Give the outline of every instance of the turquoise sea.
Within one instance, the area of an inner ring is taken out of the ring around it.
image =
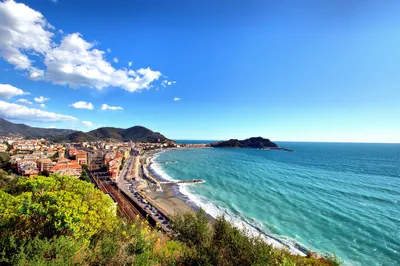
[[[245,149],[217,149],[211,148],[174,150],[158,154],[154,161],[176,161],[176,164],[153,164],[154,171],[164,178],[177,180],[204,179],[207,183],[180,186],[179,190],[190,203],[203,208],[212,216],[224,215],[239,226],[244,226],[253,233],[260,233],[270,242],[284,243],[293,250],[310,249],[321,253],[334,252],[345,261],[345,265],[400,265],[400,144],[359,144],[337,143],[304,143],[282,142],[280,146],[296,150],[295,152],[272,151]]]

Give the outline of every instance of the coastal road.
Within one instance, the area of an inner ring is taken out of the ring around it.
[[[120,193],[132,202],[132,204],[136,205],[136,208],[141,211],[144,216],[148,217],[150,223],[154,221],[154,224],[158,223],[162,230],[168,233],[170,232],[170,227],[167,213],[163,210],[154,202],[149,198],[135,189],[128,186],[132,186],[131,177],[130,175],[134,164],[134,156],[131,156],[125,163],[116,181]],[[143,175],[142,171],[142,167],[139,167],[139,175]]]
[[[117,184],[124,192],[129,193],[128,184],[127,182],[124,181],[131,179],[129,178],[132,171],[134,159],[134,156],[130,156],[126,161],[116,180]]]

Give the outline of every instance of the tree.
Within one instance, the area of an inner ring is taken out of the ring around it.
[[[112,199],[106,196],[92,184],[78,180],[72,177],[66,176],[51,175],[50,177],[39,176],[32,178],[23,178],[19,179],[13,191],[8,191],[0,190],[0,213],[2,213],[0,225],[1,236],[17,236],[44,237],[51,238],[55,236],[64,235],[72,236],[76,239],[82,239],[88,242],[92,236],[102,231],[111,231],[115,229],[117,223],[117,219],[115,215],[115,208]]]
[[[250,235],[245,229],[239,229],[223,217],[218,217],[210,224],[204,210],[200,210],[197,214],[192,213],[188,213],[174,217],[173,220],[174,238],[187,244],[190,248],[184,254],[182,258],[182,265],[242,265],[246,266],[255,265],[337,265],[338,259],[329,255],[323,259],[308,258],[299,256],[292,255],[287,251],[274,248],[268,244],[260,237]]]
[[[55,152],[51,158],[53,159],[51,160],[55,160],[59,157],[59,153],[57,152]]]
[[[15,178],[14,176],[10,175],[6,172],[1,169],[0,170],[0,188],[4,187],[11,184],[11,183]]]
[[[0,265],[177,265],[176,261],[182,253],[184,245],[170,240],[157,231],[151,231],[147,224],[139,221],[132,223],[125,220],[118,219],[113,201],[101,191],[95,188],[92,184],[67,176],[50,175],[50,177],[16,178],[0,191]]]
[[[190,246],[193,246],[202,244],[206,244],[209,240],[211,234],[208,225],[208,219],[207,215],[203,209],[200,209],[200,211],[196,213],[188,212],[182,215],[175,216],[173,220],[172,227],[174,231],[178,232],[177,236],[176,236],[178,240],[186,243]]]
[[[89,177],[87,172],[84,170],[81,172],[81,175],[79,179],[90,183],[91,181],[90,177]]]
[[[50,176],[50,174],[48,170],[45,170],[41,172],[42,175],[48,177]]]
[[[120,168],[119,168],[121,171],[123,167],[125,162],[125,158],[122,158]]]
[[[4,152],[0,152],[0,168],[6,171],[9,171],[11,168],[10,155],[8,153]]]

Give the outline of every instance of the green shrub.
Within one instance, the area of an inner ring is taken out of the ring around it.
[[[343,260],[339,259],[335,253],[331,254],[329,254],[327,253],[324,257],[324,259],[330,263],[330,264],[334,266],[338,266],[342,264],[343,262]]]
[[[310,258],[292,255],[288,251],[276,249],[269,245],[262,239],[258,237],[250,235],[245,229],[239,229],[223,217],[216,218],[210,226],[203,210],[196,214],[190,213],[179,215],[173,219],[173,228],[176,232],[175,239],[188,244],[191,249],[185,251],[182,261],[183,265],[262,265],[336,265],[335,260]]]
[[[188,212],[184,214],[174,217],[174,220],[172,226],[173,231],[177,232],[176,239],[185,243],[190,246],[194,246],[205,245],[209,242],[210,238],[210,231],[208,225],[208,218],[206,213],[202,209],[197,213]]]

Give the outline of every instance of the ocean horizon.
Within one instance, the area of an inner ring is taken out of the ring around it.
[[[337,141],[293,141],[287,140],[289,141],[282,140],[278,141],[270,140],[273,142],[277,144],[282,143],[280,144],[295,143],[307,143],[336,144],[390,144],[388,145],[395,144],[400,144],[400,143],[394,142],[361,142],[341,141],[343,142]],[[208,144],[214,142],[223,141],[225,140],[206,140],[186,139],[173,139],[176,143],[181,144]],[[283,147],[285,146],[283,145],[278,145]]]
[[[153,164],[153,170],[164,179],[178,180],[205,179],[206,183],[193,185],[180,185],[179,189],[190,204],[201,207],[213,217],[224,215],[236,225],[243,226],[252,233],[271,237],[295,250],[303,251],[309,249],[323,254],[327,252],[334,253],[343,260],[345,265],[397,265],[400,247],[400,212],[399,208],[400,184],[400,144],[358,143],[279,142],[275,142],[280,146],[293,149],[297,152],[271,151],[248,149],[191,149],[175,150],[159,153],[154,160],[167,161],[176,161],[176,164]],[[186,142],[177,143],[207,143],[205,140]]]

